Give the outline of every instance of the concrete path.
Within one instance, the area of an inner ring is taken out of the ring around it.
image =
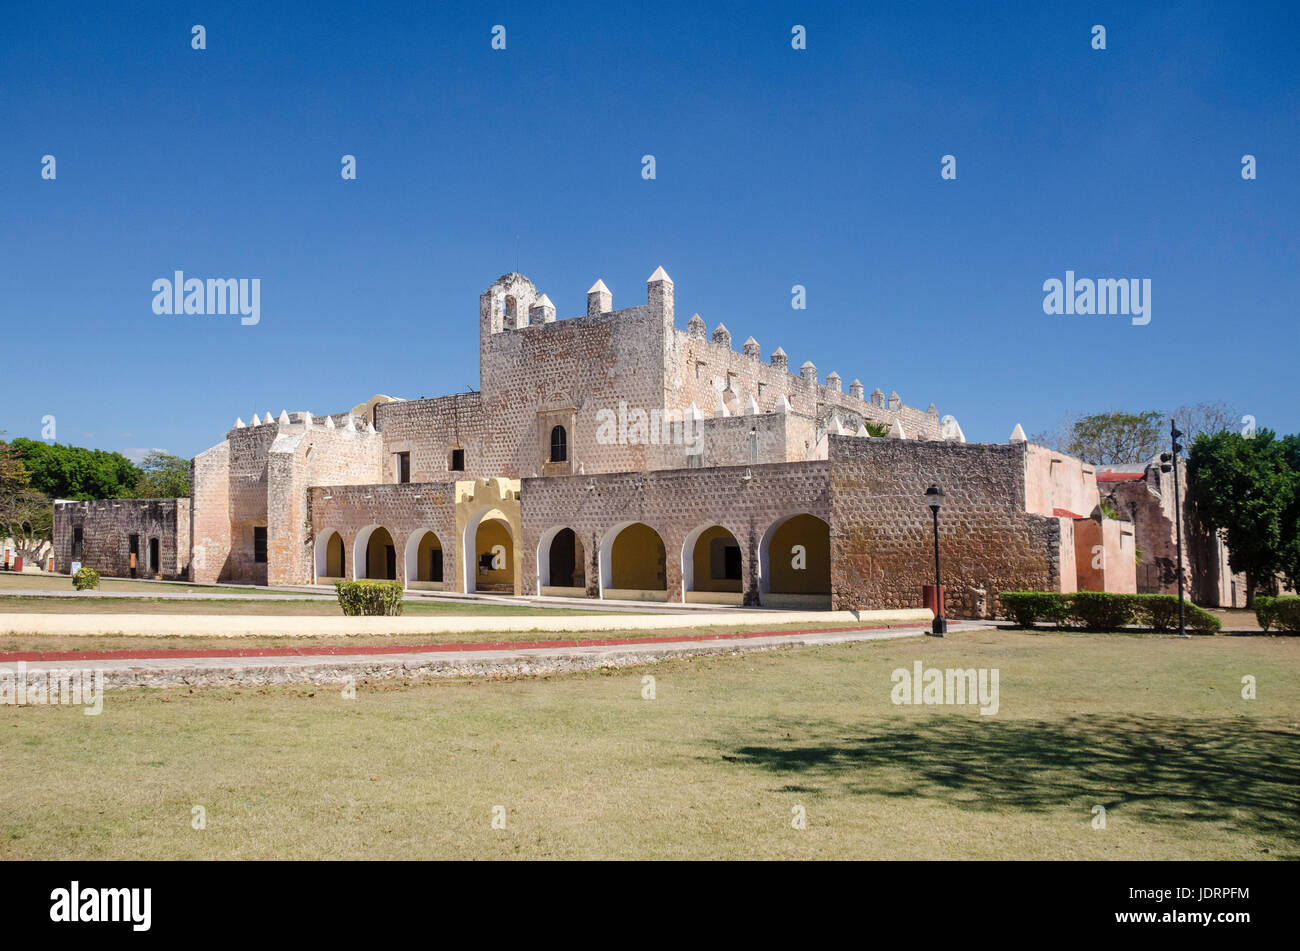
[[[929,624],[796,632],[754,632],[684,637],[640,637],[587,641],[546,641],[503,643],[400,645],[378,648],[264,648],[241,650],[187,650],[48,652],[9,652],[0,654],[0,680],[23,678],[31,683],[55,672],[94,671],[106,688],[255,685],[295,683],[346,684],[365,679],[543,675],[599,668],[621,668],[653,663],[671,658],[837,644],[920,636],[929,633]],[[957,632],[985,626],[977,622],[950,622],[950,631]]]
[[[704,615],[690,614],[625,615],[419,616],[384,617],[144,614],[34,614],[0,613],[0,634],[171,636],[238,637],[249,636],[329,636],[411,634],[457,634],[499,631],[517,632],[618,631],[669,630],[708,625],[739,627],[828,624],[861,625],[928,624],[933,616],[927,608],[886,611],[835,612],[761,611],[736,609]]]

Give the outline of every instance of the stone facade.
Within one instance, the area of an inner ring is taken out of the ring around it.
[[[102,575],[161,580],[187,579],[191,556],[190,535],[191,499],[175,499],[117,499],[93,501],[56,501],[54,507],[53,548],[55,571],[69,573],[74,562],[93,568]]]
[[[479,298],[480,390],[428,399],[406,400],[377,395],[340,414],[287,413],[237,422],[221,442],[194,458],[192,500],[177,500],[172,545],[188,553],[175,564],[197,581],[307,585],[337,577],[392,577],[412,586],[448,590],[785,606],[872,608],[917,606],[933,575],[933,539],[925,488],[939,482],[948,497],[940,517],[940,544],[951,611],[982,614],[996,609],[998,593],[1013,588],[1134,590],[1133,526],[1102,513],[1093,468],[1013,436],[1010,445],[969,445],[953,417],[909,406],[897,395],[830,371],[823,382],[809,359],[792,374],[790,356],[778,346],[767,361],[753,336],[735,350],[731,331],[719,324],[711,334],[698,314],[676,327],[674,284],[661,267],[647,281],[645,303],[616,310],[611,290],[597,280],[581,315],[559,321],[550,300],[523,274],[503,274]],[[98,511],[82,527],[95,537],[95,558],[120,573],[112,518]],[[890,432],[888,439],[868,436],[868,423]],[[66,536],[72,510],[58,521]]]

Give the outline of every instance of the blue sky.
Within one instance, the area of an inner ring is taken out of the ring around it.
[[[661,4],[42,4],[10,9],[0,41],[0,430],[35,438],[52,414],[60,441],[111,449],[159,447],[187,457],[217,442],[236,416],[296,409],[337,413],[376,392],[426,397],[477,387],[477,295],[516,264],[554,300],[561,318],[584,312],[586,288],[603,277],[618,307],[643,303],[646,277],[660,264],[674,277],[679,327],[694,312],[762,345],[880,389],[957,416],[969,440],[1004,441],[1016,421],[1032,434],[1072,411],[1158,408],[1221,399],[1279,431],[1300,431],[1300,55],[1300,3],[1247,3]],[[178,268],[190,276],[261,278],[261,321],[154,315],[151,283]],[[1140,327],[1121,317],[1044,315],[1042,282],[1070,269],[1080,276],[1152,280],[1152,322]],[[357,156],[357,181],[340,179],[341,155]],[[940,180],[941,155],[957,156],[957,180]],[[1257,156],[1258,180],[1242,181],[1241,155]],[[807,286],[807,311],[791,310],[791,285]],[[791,50],[791,25],[807,27],[807,51]],[[207,50],[190,49],[191,25],[207,27]],[[1091,49],[1092,24],[1107,27],[1107,50]],[[641,155],[656,156],[657,179],[641,179]],[[490,49],[493,25],[506,26],[507,50]],[[42,155],[56,156],[57,179],[41,180]]]

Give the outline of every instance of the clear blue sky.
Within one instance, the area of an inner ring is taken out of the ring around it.
[[[477,295],[503,272],[520,269],[554,300],[561,318],[584,312],[586,288],[603,277],[618,307],[643,303],[646,277],[660,264],[674,277],[679,327],[695,312],[745,338],[843,376],[957,416],[969,440],[1004,441],[1016,421],[1032,434],[1071,411],[1156,408],[1220,398],[1280,431],[1300,431],[1300,3],[1278,3],[464,4],[28,4],[7,9],[0,45],[0,430],[39,438],[42,415],[56,416],[60,441],[118,450],[158,447],[187,457],[218,441],[237,416],[297,409],[337,413],[376,392],[417,398],[477,388]],[[261,278],[261,322],[153,314],[151,283],[178,268],[190,276]],[[1042,283],[1070,269],[1082,276],[1152,279],[1152,321],[1044,315]],[[956,155],[958,180],[940,180],[940,156]],[[791,311],[790,287],[807,286],[808,310]],[[342,154],[357,156],[358,180],[340,179]],[[807,26],[807,51],[791,50],[791,25]],[[1258,180],[1242,181],[1241,155],[1257,156]],[[207,27],[207,50],[190,49],[191,25]],[[1106,25],[1107,50],[1091,49],[1091,25]],[[507,26],[507,50],[489,48],[494,24]],[[57,157],[57,180],[41,180],[42,155]],[[657,156],[657,180],[641,179],[643,154]]]

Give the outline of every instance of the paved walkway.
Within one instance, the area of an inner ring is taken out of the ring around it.
[[[598,668],[619,668],[652,663],[669,658],[912,637],[929,633],[928,623],[812,631],[754,632],[674,637],[630,637],[580,641],[572,640],[405,645],[379,647],[206,649],[40,652],[0,652],[0,674],[40,677],[44,671],[89,670],[102,672],[105,688],[248,685],[287,683],[340,684],[368,678],[401,678],[540,675]],[[949,622],[953,632],[985,626],[976,622]]]

